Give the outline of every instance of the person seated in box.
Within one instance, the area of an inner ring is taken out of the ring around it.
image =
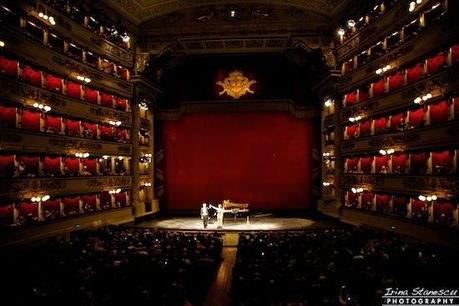
[[[87,212],[94,212],[94,210],[93,206],[88,203],[85,203],[83,207],[84,211]]]
[[[87,166],[83,166],[83,167],[81,175],[84,176],[91,176],[92,174],[92,173],[88,171]]]
[[[397,125],[397,130],[399,131],[403,131],[408,128],[407,124],[405,122],[404,118],[402,117],[401,116],[400,121]]]
[[[388,172],[388,166],[387,168],[384,164],[381,168],[380,173],[387,174]]]
[[[54,211],[46,209],[44,209],[43,212],[43,217],[45,220],[49,220],[54,219],[58,217],[58,213],[59,213],[58,211]]]
[[[88,138],[94,138],[94,134],[93,133],[90,129],[86,128],[84,128],[83,131],[83,137]]]
[[[25,166],[23,162],[21,162],[23,161],[19,162],[15,168],[14,175],[14,177],[20,177],[25,176]]]

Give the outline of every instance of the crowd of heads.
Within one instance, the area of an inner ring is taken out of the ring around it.
[[[300,232],[283,232],[242,234],[239,241],[237,260],[233,272],[232,297],[235,305],[293,305],[297,306],[316,305],[328,306],[343,305],[353,305],[370,306],[382,304],[382,297],[387,287],[417,287],[448,286],[455,288],[458,273],[457,256],[453,251],[415,241],[405,239],[391,232],[379,232],[369,228],[353,228],[334,229]]]
[[[62,239],[57,239],[35,246],[2,254],[4,284],[6,305],[181,305],[201,305],[220,260],[222,238],[220,234],[210,233],[206,234],[157,231],[139,228],[117,227],[106,227],[95,231],[82,231]]]

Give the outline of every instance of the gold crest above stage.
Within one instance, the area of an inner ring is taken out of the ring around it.
[[[229,73],[229,76],[224,79],[223,82],[221,81],[216,82],[216,84],[223,87],[223,90],[219,92],[220,96],[226,93],[227,94],[235,99],[239,99],[239,98],[247,93],[252,93],[253,95],[254,91],[250,89],[250,86],[258,82],[255,80],[250,80],[245,76],[244,76],[242,72],[238,70],[236,70]]]

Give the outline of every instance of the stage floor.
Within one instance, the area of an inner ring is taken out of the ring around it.
[[[319,222],[322,226],[317,226],[316,221],[306,218],[291,217],[287,218],[283,217],[270,217],[251,217],[249,223],[243,218],[238,218],[236,221],[231,218],[225,218],[225,220],[222,231],[256,231],[299,230],[314,228],[323,226],[323,222]],[[213,231],[218,230],[215,219],[205,230],[202,222],[197,215],[196,217],[165,217],[141,222],[136,226],[143,227],[147,227],[159,229],[164,229],[168,230]]]

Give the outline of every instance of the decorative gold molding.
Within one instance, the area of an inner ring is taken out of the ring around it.
[[[222,81],[218,81],[215,83],[223,88],[219,93],[220,96],[226,94],[234,99],[238,99],[244,95],[248,93],[252,94],[256,93],[250,87],[258,82],[255,80],[250,80],[245,76],[244,76],[242,72],[238,70],[233,70],[235,71],[230,72],[228,76]]]

